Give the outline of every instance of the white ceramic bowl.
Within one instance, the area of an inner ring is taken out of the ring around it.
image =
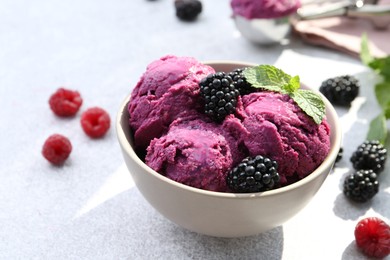
[[[116,124],[117,135],[127,167],[138,189],[150,204],[165,217],[178,225],[195,232],[212,236],[223,237],[238,237],[255,235],[281,225],[295,215],[307,205],[320,188],[332,168],[341,145],[341,132],[336,112],[330,103],[324,98],[326,109],[326,116],[331,128],[331,147],[330,152],[326,159],[315,171],[305,178],[293,184],[273,190],[259,193],[238,194],[207,191],[187,186],[171,180],[161,175],[150,168],[137,156],[133,148],[133,140],[131,131],[128,124],[129,120],[129,115],[127,111],[127,106],[130,96],[127,96],[121,105],[117,115]],[[246,63],[218,61],[216,62],[204,62],[215,68],[215,70],[229,72],[236,68],[241,68],[255,65]]]

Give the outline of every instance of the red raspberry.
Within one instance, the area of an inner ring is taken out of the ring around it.
[[[81,125],[85,133],[89,136],[93,138],[97,138],[101,137],[106,134],[106,133],[110,127],[110,117],[108,113],[104,110],[102,108],[96,107],[92,107],[83,112],[82,116],[81,117]]]
[[[53,134],[47,138],[43,146],[42,151],[42,155],[50,162],[56,165],[59,165],[65,162],[65,161],[69,156],[72,150],[72,147],[71,143],[68,138],[62,135],[58,134]]]
[[[73,116],[77,113],[79,109],[82,104],[82,99],[78,91],[69,90],[64,88],[60,88],[53,94],[52,94],[49,100],[49,104],[52,111],[57,115],[63,117]]]
[[[361,249],[363,253],[370,257],[383,258],[390,254],[390,226],[386,224],[383,220],[375,217],[369,217],[359,221],[355,228],[355,238],[357,246]]]

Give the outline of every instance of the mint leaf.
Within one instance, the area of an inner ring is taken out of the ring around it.
[[[376,71],[379,74],[381,70],[381,67],[383,67],[382,61],[379,59],[372,59],[367,65],[372,69]]]
[[[375,71],[377,74],[382,76],[383,80],[379,83],[375,85],[375,93],[378,103],[382,107],[382,112],[370,122],[370,123],[367,135],[367,139],[372,140],[379,140],[383,144],[385,144],[390,150],[390,141],[387,137],[388,133],[386,122],[387,119],[390,119],[390,56],[382,58],[375,58],[370,55],[367,36],[363,33],[361,40],[361,50],[360,57],[363,63]]]
[[[381,142],[383,144],[385,144],[387,135],[386,118],[383,112],[382,112],[370,122],[369,129],[367,136],[367,140],[377,140]]]
[[[390,138],[386,138],[386,140],[385,145],[384,145],[387,150],[389,151],[390,149]],[[388,133],[389,135],[389,130]],[[389,178],[389,175],[388,176]]]
[[[313,119],[317,125],[321,123],[325,115],[325,106],[321,96],[310,90],[300,90],[300,80],[299,76],[292,77],[281,70],[271,65],[260,65],[258,66],[246,68],[243,72],[247,82],[256,88],[260,88],[289,95],[305,113]]]
[[[363,33],[361,39],[361,45],[360,58],[363,63],[363,64],[368,65],[370,64],[373,59],[373,58],[370,52],[368,42],[367,34],[365,33]]]
[[[253,87],[257,88],[261,88],[272,91],[282,92],[284,86],[288,85],[290,81],[291,77],[287,74],[273,66],[269,65],[258,65],[260,66],[251,67],[244,69],[243,73],[246,79]]]
[[[390,56],[386,56],[388,57],[380,58],[376,58],[371,61],[368,65],[373,69],[380,75],[383,76],[384,80],[386,81],[390,81]]]
[[[320,95],[312,91],[300,89],[290,94],[290,96],[306,114],[310,116],[317,124],[321,123],[325,115],[325,105]]]
[[[300,87],[300,80],[299,76],[296,76],[292,77],[287,85],[282,88],[287,91],[287,93],[293,92],[299,89]]]
[[[386,56],[388,57],[382,58],[383,62],[383,65],[382,70],[380,74],[383,76],[385,81],[390,82],[390,56]]]
[[[378,102],[382,109],[383,110],[385,110],[390,109],[390,81],[384,81],[384,82],[376,84],[375,87],[375,94]]]
[[[360,58],[363,63],[374,70],[380,75],[384,77],[385,81],[390,81],[390,57],[389,55],[385,57],[381,58],[376,58],[371,55],[369,48],[368,39],[366,33],[363,33],[361,39],[361,45]]]
[[[385,117],[386,119],[390,119],[390,103],[389,105],[385,111],[384,110]]]

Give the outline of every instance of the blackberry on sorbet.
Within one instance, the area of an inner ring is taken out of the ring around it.
[[[358,147],[351,156],[350,161],[352,162],[353,166],[356,170],[366,169],[370,169],[377,173],[377,174],[381,173],[384,169],[387,157],[387,149],[377,140],[366,140],[360,145]]]
[[[235,167],[228,173],[227,178],[227,185],[233,192],[242,193],[258,192],[270,190],[277,187],[279,184],[280,178],[279,174],[277,170],[278,166],[277,162],[261,155],[257,155],[256,157],[248,157],[244,159]]]
[[[379,183],[377,179],[377,174],[372,170],[360,170],[356,172],[349,175],[345,178],[343,188],[343,192],[345,196],[354,201],[359,202],[366,202],[373,198],[378,192],[379,188]]]
[[[198,0],[175,0],[174,4],[175,6],[176,12],[176,16],[180,19],[186,21],[190,21],[195,20],[202,10],[202,3]]]
[[[243,69],[238,68],[229,73],[229,75],[232,79],[235,86],[239,91],[241,96],[242,95],[245,95],[253,92],[254,89],[251,84],[247,82],[245,77],[243,74]]]
[[[343,106],[349,106],[354,99],[358,96],[359,92],[360,84],[358,80],[354,76],[348,75],[343,75],[345,76],[340,76],[327,79],[327,80],[323,81],[319,89],[320,92],[333,104]]]
[[[200,93],[204,100],[204,112],[216,121],[221,122],[227,115],[235,113],[236,109],[237,101],[237,97],[239,96],[239,92],[233,84],[233,80],[230,76],[223,72],[216,72],[218,73],[211,74],[201,80],[199,84],[200,86]]]

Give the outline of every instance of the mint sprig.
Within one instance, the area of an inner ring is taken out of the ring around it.
[[[271,65],[260,65],[258,66],[246,68],[243,72],[247,82],[249,83],[254,87],[289,95],[305,113],[313,119],[315,123],[320,124],[325,116],[325,105],[320,95],[310,90],[300,89],[300,81],[299,76],[292,77],[281,70]]]
[[[284,86],[290,83],[291,76],[285,73],[281,70],[274,67],[270,65],[258,65],[260,66],[246,68],[243,72],[246,79],[253,87],[258,88],[262,88],[268,90],[277,92],[281,92]]]
[[[376,58],[371,55],[368,43],[368,39],[366,34],[363,34],[361,40],[361,48],[360,57],[362,62],[370,68],[381,77],[381,81],[376,84],[374,89],[377,101],[380,106],[382,111],[371,121],[369,127],[367,135],[367,140],[379,140],[382,144],[386,144],[386,140],[389,132],[386,125],[386,121],[390,118],[390,56],[380,58]]]

